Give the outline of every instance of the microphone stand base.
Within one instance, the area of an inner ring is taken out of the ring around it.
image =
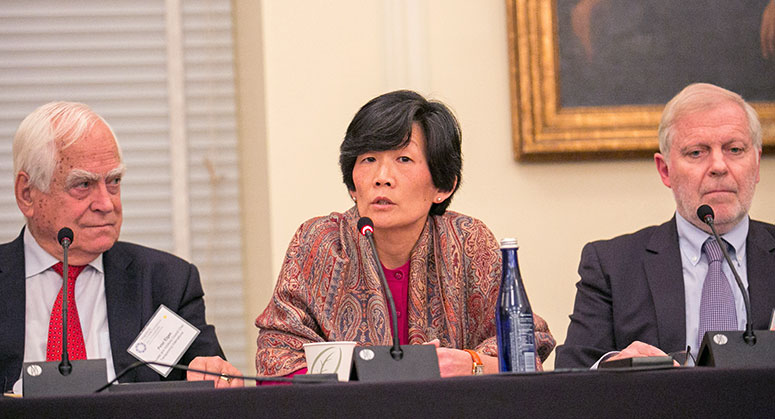
[[[356,347],[353,353],[353,363],[350,380],[370,382],[406,381],[436,379],[440,378],[438,359],[435,346],[431,345],[405,345],[401,347],[404,356],[399,360],[394,359],[391,355],[392,346],[378,346]]]
[[[60,373],[59,369],[60,361],[38,362],[25,362],[22,367],[23,377],[23,397],[56,396],[83,395],[92,393],[107,383],[106,359],[91,359],[89,360],[71,360],[72,369],[70,374],[65,376]]]
[[[775,367],[775,332],[766,330],[755,331],[756,343],[752,345],[745,342],[743,331],[708,331],[703,338],[697,361],[697,366],[712,366],[724,368],[755,367]]]
[[[174,380],[172,381],[143,382],[127,383],[120,383],[112,385],[106,390],[109,392],[156,392],[180,390],[203,389],[214,389],[214,380],[190,381],[186,381]]]

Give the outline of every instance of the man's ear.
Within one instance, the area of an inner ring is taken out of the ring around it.
[[[654,160],[659,174],[663,184],[669,188],[671,188],[671,183],[669,175],[669,169],[666,158],[660,153],[654,153]]]
[[[756,171],[756,178],[755,183],[758,183],[760,180],[760,165],[762,154],[762,149],[759,149],[758,152],[757,164]]]
[[[33,189],[34,188],[30,182],[30,177],[25,171],[19,171],[16,176],[15,183],[15,195],[18,207],[25,217],[28,218],[32,217],[34,210],[34,201],[32,196],[34,192]]]

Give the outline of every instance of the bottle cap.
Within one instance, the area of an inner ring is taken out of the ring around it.
[[[518,248],[518,243],[516,238],[505,238],[501,239],[500,244],[501,249],[508,248]]]

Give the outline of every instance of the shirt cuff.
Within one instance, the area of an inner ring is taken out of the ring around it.
[[[616,355],[620,353],[622,351],[610,351],[602,356],[602,357],[590,367],[590,370],[597,370],[600,363],[603,362],[611,357]]]

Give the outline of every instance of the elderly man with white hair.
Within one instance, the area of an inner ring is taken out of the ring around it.
[[[217,374],[240,374],[225,360],[213,327],[206,323],[202,289],[197,268],[184,260],[167,253],[118,240],[122,223],[121,182],[125,169],[119,145],[109,125],[86,105],[68,102],[52,102],[35,110],[22,121],[14,139],[13,147],[16,201],[27,223],[16,239],[0,246],[0,377],[4,384],[2,390],[20,392],[22,362],[58,360],[61,355],[62,271],[63,249],[57,238],[59,229],[67,226],[75,233],[69,248],[68,313],[68,351],[71,359],[106,358],[108,380],[136,361],[126,350],[162,303],[201,331],[179,362],[202,368]],[[165,378],[144,365],[122,377],[121,382],[155,381],[187,378],[183,371],[173,371]],[[218,386],[242,385],[241,380],[216,380]],[[189,373],[188,379],[202,379],[201,374]]]

